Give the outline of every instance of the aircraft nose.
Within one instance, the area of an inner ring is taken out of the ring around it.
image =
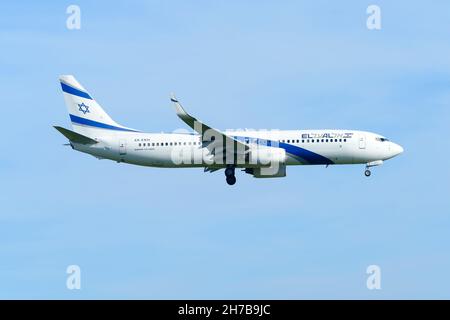
[[[393,152],[394,156],[396,156],[404,152],[404,151],[403,147],[398,144],[394,143],[393,142],[391,148],[391,152]]]

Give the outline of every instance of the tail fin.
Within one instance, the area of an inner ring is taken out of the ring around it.
[[[137,132],[137,130],[125,127],[115,122],[102,108],[83,87],[72,75],[64,75],[59,78],[63,92],[65,102],[67,107],[74,131],[87,136],[91,136],[101,133],[98,131],[110,130],[134,132]]]

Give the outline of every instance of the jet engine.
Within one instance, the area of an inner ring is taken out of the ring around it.
[[[255,165],[256,167],[265,166],[269,167],[273,165],[279,166],[280,165],[285,164],[286,160],[286,152],[283,148],[267,147],[262,147],[258,146],[250,149],[246,155],[246,162],[250,165]]]
[[[286,177],[286,152],[283,148],[267,147],[259,147],[250,149],[248,156],[248,164],[252,166],[245,169],[245,173],[252,174],[256,178],[263,178]]]
[[[245,173],[252,174],[254,178],[270,178],[285,177],[286,175],[286,165],[282,164],[281,164],[277,166],[266,167],[248,168],[245,169]]]

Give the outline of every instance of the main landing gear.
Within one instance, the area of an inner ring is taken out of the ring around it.
[[[236,182],[235,171],[235,167],[232,167],[230,166],[225,169],[226,182],[230,185],[234,185]]]
[[[364,173],[366,177],[370,177],[371,173],[372,172],[368,169],[366,169]]]

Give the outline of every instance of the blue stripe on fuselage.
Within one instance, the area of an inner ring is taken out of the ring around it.
[[[110,125],[95,121],[69,114],[72,122],[78,124],[85,125],[98,128],[105,129],[121,131],[132,132],[140,132],[138,131],[119,127]]]
[[[279,143],[279,147],[285,149],[287,153],[294,156],[295,157],[306,160],[309,164],[333,164],[334,162],[327,158],[321,155],[303,148],[293,145],[285,143]]]
[[[271,147],[278,147],[284,149],[286,153],[296,158],[302,162],[306,162],[309,164],[334,164],[334,162],[326,157],[316,153],[300,147],[291,144],[270,140],[256,138],[250,137],[234,136],[235,139],[244,142],[249,143],[247,142],[255,143],[259,145]]]

